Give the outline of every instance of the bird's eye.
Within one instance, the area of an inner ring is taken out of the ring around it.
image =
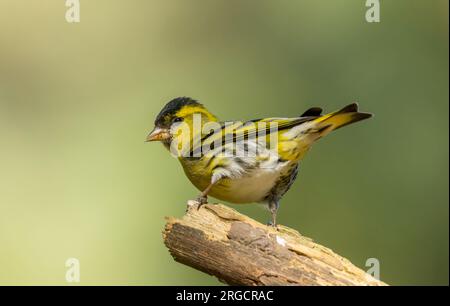
[[[184,119],[180,117],[176,117],[173,121],[174,122],[182,122],[183,120]]]

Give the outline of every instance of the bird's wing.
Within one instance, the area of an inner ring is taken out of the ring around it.
[[[199,141],[194,142],[191,148],[191,154],[198,154],[190,156],[197,156],[202,147],[214,145],[222,145],[222,146],[231,142],[236,143],[248,139],[256,139],[260,137],[266,137],[266,139],[270,139],[271,134],[290,129],[301,124],[319,118],[316,116],[305,116],[307,117],[287,118],[271,118],[257,119],[244,122],[240,121],[220,122],[215,128],[210,130],[208,134],[202,136]]]

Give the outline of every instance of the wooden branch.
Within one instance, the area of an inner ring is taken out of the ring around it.
[[[310,239],[301,235],[295,230],[282,226],[277,230],[262,224],[226,206],[219,204],[205,204],[199,210],[194,202],[190,202],[190,208],[180,220],[169,216],[163,234],[164,242],[174,259],[179,262],[209,274],[216,276],[220,281],[232,285],[386,285],[353,265],[350,261],[338,255],[331,250],[314,242]]]

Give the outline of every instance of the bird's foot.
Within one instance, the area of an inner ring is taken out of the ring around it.
[[[198,202],[197,210],[199,210],[201,206],[208,203],[208,201],[207,196],[205,196],[201,195],[197,197],[196,202]]]
[[[277,230],[278,231],[279,229],[278,224],[273,222],[274,221],[268,221],[267,224],[267,226],[271,227]]]
[[[207,197],[201,195],[194,200],[189,200],[187,203],[186,212],[187,212],[192,208],[196,207],[197,210],[199,210],[202,205],[207,204]]]

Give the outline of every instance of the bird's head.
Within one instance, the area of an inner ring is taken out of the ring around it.
[[[187,125],[191,130],[191,134],[192,134],[194,122],[194,115],[199,115],[202,123],[213,121],[217,121],[217,118],[207,110],[204,106],[194,99],[187,97],[180,97],[172,100],[167,103],[157,116],[154,122],[155,126],[146,139],[147,142],[154,141],[160,141],[169,146],[181,124]]]

